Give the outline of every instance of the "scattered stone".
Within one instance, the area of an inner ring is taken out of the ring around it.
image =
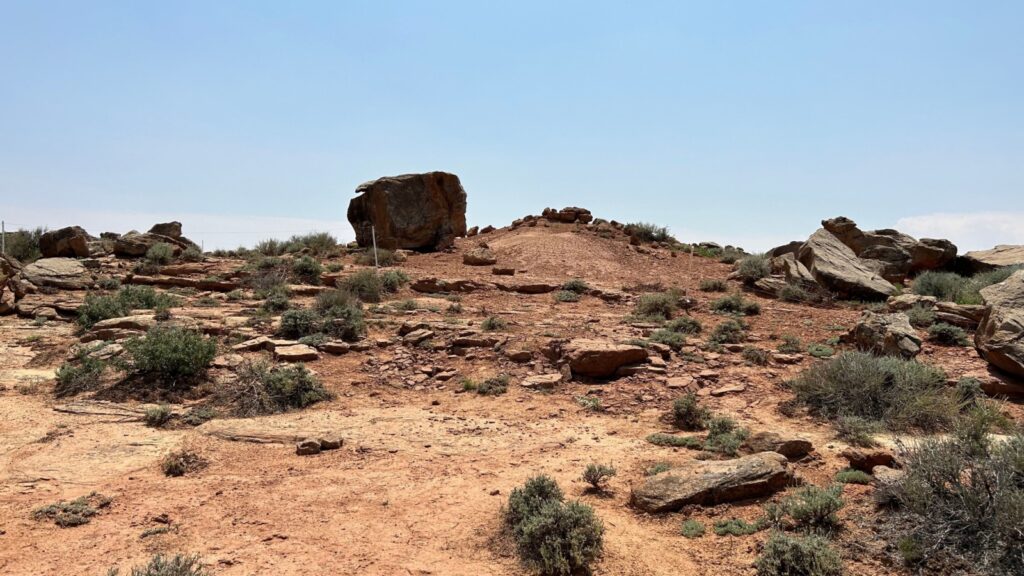
[[[552,390],[562,381],[562,375],[557,373],[553,374],[547,374],[530,376],[521,381],[521,385],[526,388],[531,389]]]
[[[425,329],[418,329],[406,334],[403,338],[403,342],[407,344],[416,345],[433,337],[436,335],[433,331]]]
[[[747,439],[743,445],[743,449],[750,453],[773,452],[779,453],[791,460],[802,458],[813,450],[813,444],[808,440],[796,437],[784,437],[774,432],[758,432]]]
[[[372,228],[375,228],[377,246],[389,249],[442,250],[453,245],[455,238],[466,236],[466,193],[456,175],[444,172],[432,172],[382,178],[362,184],[355,190],[357,195],[349,204],[347,216],[355,231],[357,244],[362,247],[373,246]]]
[[[329,341],[319,346],[319,349],[324,352],[335,355],[339,355],[346,354],[352,348],[348,343],[341,341]]]
[[[857,324],[843,337],[844,341],[854,344],[860,350],[879,355],[897,356],[906,359],[912,359],[920,353],[922,340],[910,323],[907,315],[903,313],[881,314],[865,311],[861,316]]]
[[[709,395],[717,397],[723,396],[728,394],[744,392],[746,389],[746,385],[741,383],[739,384],[733,384],[720,387],[711,391]]]
[[[236,352],[250,352],[266,350],[272,350],[274,347],[270,338],[266,336],[260,336],[232,346],[232,350]]]
[[[895,484],[905,476],[906,472],[903,470],[899,470],[883,465],[878,465],[873,468],[871,472],[874,477],[876,484],[880,486],[887,486]]]
[[[962,305],[949,302],[939,302],[934,306],[936,321],[955,325],[970,330],[976,330],[985,314],[988,310],[988,307],[983,305]]]
[[[775,352],[777,353],[772,353],[772,358],[775,363],[787,365],[801,363],[804,357],[804,356],[798,353],[788,354]]]
[[[569,342],[563,350],[563,360],[567,362],[574,375],[596,378],[603,378],[612,377],[621,366],[643,362],[647,357],[647,352],[642,348],[638,346],[586,339],[577,339]]]
[[[766,452],[723,461],[688,461],[679,467],[650,477],[632,493],[632,504],[642,511],[653,513],[674,512],[693,504],[707,506],[770,495],[786,487],[793,479],[786,457],[775,452]]]
[[[312,455],[319,454],[321,450],[321,443],[314,439],[306,439],[296,443],[296,454],[301,456],[306,455]]]
[[[513,276],[515,273],[515,268],[496,267],[492,268],[492,275],[507,276]]]
[[[302,362],[313,361],[319,359],[319,354],[316,349],[304,344],[297,344],[289,346],[274,347],[274,359],[278,361],[287,362]]]
[[[887,307],[890,312],[897,312],[906,311],[916,306],[921,306],[927,308],[933,308],[937,303],[937,298],[930,296],[925,296],[910,293],[906,294],[896,295],[889,298],[886,303]]]
[[[530,362],[533,358],[533,354],[531,351],[523,349],[510,349],[505,351],[505,356],[511,361],[519,363],[525,363]]]
[[[870,473],[874,467],[879,466],[896,467],[896,459],[893,453],[889,449],[881,447],[869,448],[859,448],[849,447],[841,452],[840,456],[844,458],[848,461],[851,468]]]
[[[335,437],[322,437],[318,439],[319,446],[320,450],[324,451],[331,450],[340,449],[343,445],[343,440],[339,437]]]

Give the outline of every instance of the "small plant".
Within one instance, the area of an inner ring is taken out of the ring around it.
[[[692,335],[700,333],[702,330],[702,325],[698,319],[687,316],[682,316],[671,320],[665,324],[664,329],[681,334],[688,334]]]
[[[703,444],[700,439],[690,436],[679,436],[672,434],[656,433],[648,436],[645,440],[654,445],[664,447],[679,447],[691,449],[700,449]]]
[[[489,378],[480,383],[476,387],[476,392],[481,395],[487,395],[494,396],[506,394],[509,382],[509,377],[505,374]]]
[[[936,322],[936,315],[933,309],[929,307],[918,304],[905,311],[912,326],[919,328],[927,328]]]
[[[826,539],[816,536],[789,536],[780,532],[775,532],[769,537],[756,563],[757,576],[841,576],[843,572],[841,558],[831,547]]]
[[[855,484],[868,485],[873,481],[873,477],[868,473],[858,470],[847,468],[837,473],[835,477],[836,482],[844,484]]]
[[[168,559],[158,553],[146,565],[133,567],[130,576],[212,576],[212,574],[204,569],[201,564],[198,555],[190,556],[176,555]],[[106,576],[118,576],[118,569],[112,569]]]
[[[56,372],[57,383],[53,391],[58,398],[70,396],[94,389],[98,387],[106,365],[103,361],[89,356],[85,353],[80,353],[75,361],[63,364]]]
[[[100,510],[109,506],[112,500],[108,497],[94,492],[86,496],[70,501],[63,501],[33,510],[33,518],[38,521],[43,520],[51,520],[58,526],[62,528],[79,526],[88,523]]]
[[[644,473],[648,476],[653,476],[669,471],[672,467],[670,463],[664,462],[657,462],[647,469]]]
[[[198,426],[216,417],[216,412],[211,408],[207,406],[199,406],[191,409],[182,416],[181,419],[182,423],[191,426]]]
[[[205,373],[216,354],[216,341],[203,337],[200,333],[182,328],[167,326],[156,326],[148,331],[144,337],[129,340],[123,345],[130,359],[130,371],[135,375],[171,387],[189,386],[200,376]]]
[[[788,283],[780,289],[778,295],[781,300],[792,303],[803,303],[810,302],[815,299],[815,295],[804,288],[798,285],[792,283]]]
[[[650,243],[675,242],[675,238],[670,234],[667,227],[660,226],[650,223],[638,222],[625,225],[624,231],[630,236],[636,238],[642,242]]]
[[[221,302],[215,298],[211,296],[205,296],[198,299],[194,302],[194,306],[199,307],[217,307],[221,306]]]
[[[490,316],[481,322],[481,328],[485,331],[501,331],[507,329],[508,325],[504,319],[496,316]]]
[[[681,534],[685,537],[691,539],[699,538],[705,534],[705,527],[701,522],[695,519],[688,519],[682,523],[681,530]]]
[[[585,482],[589,483],[594,491],[603,491],[605,482],[616,475],[616,470],[613,466],[595,463],[590,463],[583,472],[582,478]]]
[[[828,533],[840,527],[840,522],[836,514],[844,505],[842,498],[842,485],[837,485],[824,489],[811,485],[800,489],[794,494],[783,499],[779,505],[779,511],[783,515],[788,517],[793,527],[799,529],[814,532]]]
[[[803,343],[799,338],[793,335],[787,334],[782,336],[783,342],[776,348],[779,352],[787,354],[793,354],[803,352]]]
[[[672,414],[675,425],[680,429],[692,431],[700,430],[704,429],[711,415],[709,410],[700,405],[696,395],[692,393],[689,393],[684,396],[674,401]]]
[[[363,302],[373,303],[380,302],[382,292],[384,292],[381,277],[372,269],[361,270],[352,275],[345,278],[342,283],[341,288],[351,293]]]
[[[153,245],[148,249],[145,256],[148,263],[155,265],[166,265],[171,263],[174,258],[174,247],[169,244],[160,242]]]
[[[409,277],[403,272],[399,270],[387,270],[380,274],[381,282],[381,288],[384,293],[396,293],[410,281]]]
[[[652,333],[649,338],[650,342],[660,343],[667,346],[673,350],[680,350],[686,341],[685,337],[683,334],[666,329],[659,329]]]
[[[706,292],[726,292],[728,289],[728,285],[726,281],[722,279],[702,279],[699,284],[699,290]]]
[[[752,346],[745,346],[742,352],[742,356],[745,361],[751,364],[759,366],[765,366],[769,364],[771,359],[771,355],[768,351]]]
[[[100,289],[107,290],[116,290],[121,287],[121,283],[119,279],[111,277],[105,277],[97,280],[97,285]]]
[[[742,519],[734,518],[721,520],[715,522],[714,527],[715,534],[721,536],[744,536],[756,533],[763,528],[759,523],[749,523]]]
[[[567,280],[562,286],[560,290],[572,292],[578,294],[585,294],[589,289],[589,287],[585,281],[578,278]]]
[[[261,307],[264,310],[268,312],[281,312],[289,309],[291,305],[287,288],[282,286],[273,289],[267,293]]]
[[[191,473],[197,472],[205,468],[208,464],[207,460],[195,452],[188,449],[183,449],[169,453],[161,462],[161,468],[166,477],[179,477]]]
[[[579,293],[573,291],[565,290],[561,290],[554,293],[553,298],[556,302],[577,302],[581,299]]]
[[[877,445],[874,435],[878,432],[880,426],[876,423],[857,416],[847,416],[836,419],[837,436],[842,440],[853,446],[864,447],[873,447]]]
[[[161,428],[170,421],[172,414],[170,407],[164,404],[162,404],[157,406],[146,409],[144,413],[143,421],[146,426],[156,428]]]
[[[928,330],[929,340],[941,345],[950,346],[967,346],[969,343],[968,337],[963,329],[957,326],[942,322],[930,326]]]
[[[672,318],[673,315],[678,308],[679,294],[673,291],[644,294],[639,297],[634,308],[633,317],[639,320],[662,322]]]
[[[306,309],[286,310],[281,316],[280,325],[277,331],[277,335],[284,338],[295,339],[321,332],[323,324],[323,319],[317,311]]]
[[[105,295],[90,293],[86,295],[84,302],[77,310],[78,315],[77,322],[83,329],[88,329],[98,322],[103,320],[127,316],[134,310],[141,309],[156,309],[173,307],[179,303],[179,299],[169,294],[157,292],[152,288],[147,286],[123,286],[117,293]]]
[[[196,246],[188,246],[181,254],[179,258],[183,261],[188,262],[202,262],[204,258],[202,251]]]
[[[739,428],[733,420],[726,417],[716,416],[709,419],[707,426],[708,434],[704,443],[704,449],[711,452],[715,452],[730,456],[735,456],[743,442],[749,435],[749,431],[744,428]]]
[[[391,266],[396,263],[395,254],[390,250],[379,248],[376,251],[376,259],[373,247],[368,249],[356,255],[355,260],[357,264],[368,266],[378,265],[384,267]]]
[[[729,319],[723,321],[714,328],[709,338],[710,342],[717,344],[736,343],[742,343],[746,338],[746,333],[742,324],[735,320]]]
[[[591,396],[580,396],[576,398],[576,402],[584,409],[591,412],[603,412],[603,406],[600,398],[595,396]]]
[[[339,272],[344,269],[344,264],[333,262],[335,263],[330,263],[326,265],[327,271],[331,273],[335,273]]]
[[[816,358],[828,358],[833,356],[835,352],[833,348],[827,345],[818,343],[813,343],[808,346],[808,354]]]
[[[225,294],[226,299],[229,301],[235,302],[246,299],[246,294],[244,290],[239,289],[235,289]]]
[[[294,409],[302,409],[319,402],[331,399],[333,395],[302,365],[292,365],[276,367],[264,361],[244,363],[238,370],[238,382],[229,392],[230,396],[228,400],[234,407],[235,414],[243,417],[284,412]]]
[[[745,284],[750,285],[757,281],[770,275],[771,269],[768,257],[764,254],[751,254],[740,259],[736,266],[736,272],[739,277]]]
[[[306,284],[315,285],[319,285],[321,281],[321,277],[323,269],[319,262],[315,258],[305,255],[293,261],[292,266],[292,274],[297,280]]]
[[[711,310],[719,313],[730,314],[735,314],[747,316],[760,314],[760,305],[755,302],[751,302],[744,299],[742,295],[738,293],[734,293],[716,300],[712,302],[710,306]]]

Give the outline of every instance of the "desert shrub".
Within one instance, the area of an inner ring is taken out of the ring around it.
[[[797,401],[807,405],[813,414],[831,419],[853,416],[880,423],[893,430],[909,430],[934,431],[948,429],[957,415],[957,404],[954,397],[945,390],[945,375],[942,370],[928,365],[892,357],[879,357],[859,352],[844,352],[831,360],[813,365],[787,384],[795,391]]]
[[[150,264],[157,265],[165,265],[171,263],[174,259],[174,247],[167,243],[160,242],[153,245],[147,250],[145,257]]]
[[[383,289],[381,278],[375,270],[361,270],[343,280],[341,287],[342,289],[350,292],[362,301],[373,303],[380,302]]]
[[[681,529],[681,533],[684,537],[692,539],[702,537],[705,533],[705,527],[700,521],[693,519],[688,519],[682,523]]]
[[[785,302],[798,303],[810,302],[816,298],[811,292],[796,284],[788,283],[779,290],[779,298]]]
[[[326,312],[334,308],[343,308],[357,303],[358,301],[350,292],[343,290],[335,289],[318,293],[316,297],[316,309],[321,312]]]
[[[813,357],[818,358],[828,358],[834,355],[835,352],[833,348],[827,345],[818,343],[813,343],[808,346],[807,352]]]
[[[179,299],[169,294],[158,292],[149,286],[124,286],[117,293],[105,295],[91,293],[87,294],[83,304],[77,310],[78,315],[77,320],[78,324],[86,329],[90,328],[96,323],[103,320],[127,316],[135,309],[155,309],[168,308],[179,304]]]
[[[181,417],[182,424],[183,423],[190,426],[198,426],[216,417],[216,413],[214,409],[208,406],[199,406],[192,408]]]
[[[226,293],[225,296],[228,301],[238,301],[246,299],[246,292],[240,289],[236,289]]]
[[[284,242],[274,239],[267,239],[259,242],[255,245],[254,250],[257,253],[266,256],[279,256],[285,253],[286,245]]]
[[[328,272],[335,273],[339,272],[344,269],[344,265],[340,263],[334,262],[332,263],[328,263],[325,267]]]
[[[328,255],[336,251],[338,246],[336,238],[328,232],[313,232],[302,235],[294,235],[285,243],[284,251],[292,253],[301,251],[305,249],[315,255],[322,256]]]
[[[793,494],[782,499],[778,506],[777,510],[768,515],[778,517],[788,527],[813,532],[828,533],[838,528],[840,523],[837,513],[844,505],[842,498],[842,486],[838,484],[826,489],[811,485],[798,490]]]
[[[272,290],[266,294],[263,302],[260,307],[267,312],[281,312],[289,309],[291,304],[288,290],[283,286]]]
[[[121,283],[119,279],[111,277],[103,277],[97,281],[97,285],[100,289],[107,290],[116,290],[121,287]]]
[[[708,409],[700,405],[696,395],[692,393],[688,393],[674,401],[672,414],[675,425],[681,429],[693,431],[704,429],[711,415]]]
[[[769,538],[756,562],[757,576],[841,576],[843,571],[841,558],[831,547],[826,539],[818,536],[790,536],[780,532],[775,532]]]
[[[260,270],[250,275],[246,280],[247,286],[252,289],[257,298],[266,298],[269,294],[282,291],[287,293],[288,287],[289,277],[287,272],[279,267],[275,267],[270,269]]]
[[[966,278],[951,272],[927,271],[914,278],[912,289],[915,294],[935,297],[939,300],[955,302],[966,283]]]
[[[172,414],[170,407],[164,404],[163,404],[145,409],[143,421],[146,426],[157,428],[163,427],[166,423],[170,421]]]
[[[667,346],[674,350],[679,350],[685,343],[685,337],[683,334],[665,329],[659,329],[652,333],[649,338],[650,341],[666,345]]]
[[[801,340],[793,335],[787,334],[782,336],[783,343],[778,346],[777,350],[782,353],[791,354],[803,352],[803,344]]]
[[[755,302],[747,301],[740,293],[734,293],[716,300],[712,302],[710,306],[711,310],[719,313],[747,315],[756,315],[760,313],[760,305]]]
[[[156,326],[148,331],[144,337],[131,339],[124,343],[124,348],[131,360],[130,369],[133,374],[172,387],[191,385],[197,378],[205,373],[216,354],[216,342],[197,332],[178,327],[166,326]]]
[[[255,262],[255,266],[257,270],[273,270],[281,267],[283,262],[282,258],[275,256],[266,256],[257,259]]]
[[[404,286],[409,283],[410,279],[405,273],[400,270],[388,270],[381,273],[381,288],[384,293],[393,293],[398,292]]]
[[[703,445],[701,440],[692,436],[680,436],[672,434],[660,433],[657,433],[647,436],[646,440],[650,443],[656,446],[667,447],[679,447],[693,449],[700,449]]]
[[[285,311],[281,316],[279,327],[276,334],[284,338],[295,339],[321,332],[323,325],[323,319],[317,311],[306,309],[295,309]]]
[[[933,309],[922,305],[918,304],[905,311],[912,326],[919,328],[927,328],[936,322],[936,315]]]
[[[394,253],[390,250],[378,248],[376,252],[376,259],[375,261],[373,248],[368,248],[355,256],[356,263],[361,265],[370,266],[377,264],[384,267],[391,266],[396,262]]]
[[[208,461],[195,452],[186,448],[167,454],[161,461],[161,468],[166,477],[179,477],[189,473],[200,471],[208,465]]]
[[[762,529],[759,523],[749,523],[742,519],[734,518],[715,521],[713,529],[716,535],[723,536],[744,536],[756,533]]]
[[[516,542],[518,553],[523,561],[545,575],[564,576],[588,571],[590,564],[598,558],[602,550],[604,527],[590,507],[577,502],[564,502],[562,492],[553,480],[545,476],[539,476],[529,480],[523,488],[517,488],[512,491],[504,517],[509,532]]]
[[[498,375],[500,376],[491,377],[478,384],[475,389],[478,394],[495,396],[505,394],[507,390],[510,378],[506,375]]]
[[[963,377],[957,383],[955,393],[956,398],[959,404],[964,407],[970,407],[975,405],[981,399],[985,398],[981,383],[978,379],[971,377]]]
[[[554,293],[553,298],[556,302],[577,302],[580,300],[580,296],[577,292],[565,290],[560,290]]]
[[[737,274],[744,283],[749,285],[771,274],[771,268],[769,262],[769,258],[764,254],[751,254],[744,257],[738,261],[736,268]]]
[[[948,346],[967,346],[969,342],[966,332],[960,327],[946,323],[940,322],[931,326],[928,330],[928,334],[929,340],[938,344]]]
[[[481,328],[485,331],[499,331],[507,329],[508,325],[506,320],[496,316],[490,316],[481,322]]]
[[[111,499],[95,492],[71,501],[62,501],[35,509],[32,514],[34,519],[38,521],[45,520],[51,520],[57,525],[62,528],[78,526],[88,523],[100,510],[109,506]]]
[[[746,333],[742,324],[735,320],[729,319],[722,322],[715,327],[710,336],[710,341],[717,344],[734,343],[742,343],[746,338]]]
[[[649,476],[653,476],[669,471],[672,467],[670,463],[664,462],[657,462],[651,466],[645,471],[645,475]]]
[[[603,412],[603,407],[600,397],[586,395],[582,396],[576,397],[576,403],[586,410],[592,412]]]
[[[893,539],[900,542],[900,547],[924,564],[934,563],[939,568],[948,556],[967,560],[983,574],[1024,574],[1024,538],[1020,530],[1024,520],[1024,436],[1014,435],[1003,441],[991,440],[984,427],[959,431],[951,437],[944,439],[925,439],[909,446],[903,456],[905,475],[886,489],[887,495],[896,506]]]
[[[241,416],[251,416],[284,412],[294,409],[301,409],[316,403],[334,398],[303,365],[274,366],[264,360],[242,364],[238,370],[238,382],[229,393],[228,402],[233,405],[235,414]]]
[[[674,242],[675,238],[670,234],[667,227],[654,225],[652,223],[638,222],[625,225],[624,231],[630,236],[634,237],[643,242],[653,243],[668,242]]]
[[[322,328],[323,332],[333,337],[348,341],[355,341],[366,335],[366,327],[362,308],[358,300],[343,306],[334,306],[323,312],[323,323]]]
[[[980,290],[988,286],[1002,282],[1018,270],[1024,269],[1024,265],[1016,265],[1012,266],[1005,266],[991,271],[979,273],[966,280],[964,287],[958,295],[956,301],[959,304],[974,305],[979,305],[984,303]]]
[[[593,489],[598,491],[602,490],[606,481],[616,475],[616,469],[610,465],[592,463],[587,466],[582,475],[582,480],[590,484]]]
[[[584,280],[578,278],[574,278],[564,282],[560,290],[572,292],[578,294],[582,294],[588,291],[589,287]]]
[[[202,251],[197,246],[190,246],[181,253],[179,258],[183,261],[188,262],[202,262],[204,258]]]
[[[681,316],[667,322],[664,327],[667,330],[682,334],[699,334],[702,330],[702,325],[700,321],[695,318],[688,316]]]
[[[678,307],[679,295],[672,291],[667,292],[643,294],[638,299],[634,308],[633,316],[638,319],[644,319],[658,321],[664,321],[670,319]]]
[[[704,443],[704,450],[720,453],[729,456],[735,456],[743,442],[749,435],[749,430],[738,427],[732,419],[726,417],[714,416],[709,419],[707,424],[708,434]]]
[[[23,264],[27,264],[33,262],[42,256],[40,248],[40,239],[47,229],[37,227],[31,230],[19,230],[12,232],[7,232],[5,238],[7,255],[11,256]]]
[[[56,383],[54,392],[57,397],[66,397],[97,388],[106,366],[105,362],[82,353],[74,361],[63,364],[56,372]]]
[[[726,292],[728,288],[727,282],[722,279],[705,279],[700,281],[699,288],[701,291],[708,292]]]
[[[315,258],[306,255],[294,260],[292,264],[292,274],[297,280],[306,284],[315,285],[319,285],[321,281],[321,276],[323,269],[319,262]]]
[[[211,296],[204,296],[194,301],[193,305],[199,307],[217,307],[221,306],[221,302],[217,299]]]
[[[868,420],[857,416],[846,416],[844,417],[839,417],[836,421],[837,434],[840,439],[853,446],[864,447],[872,447],[878,445],[873,435],[878,432],[880,427],[877,422]]]
[[[771,359],[771,355],[768,351],[752,346],[745,346],[742,352],[743,359],[753,365],[763,366],[768,365]]]
[[[412,299],[407,299],[391,305],[397,310],[402,311],[414,311],[418,308],[418,304],[416,300]]]
[[[872,483],[873,477],[869,474],[860,470],[847,468],[837,473],[835,477],[836,482],[844,484],[856,484],[867,485]]]
[[[718,255],[717,257],[719,262],[727,264],[734,264],[746,256],[745,252],[741,249],[738,249],[730,246],[726,246],[718,251]]]
[[[207,571],[201,566],[198,555],[191,556],[177,555],[167,558],[157,553],[146,565],[133,567],[130,576],[211,576],[211,573]],[[107,576],[118,576],[118,571],[114,569],[109,572]]]

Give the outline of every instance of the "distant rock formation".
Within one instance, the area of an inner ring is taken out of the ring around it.
[[[993,365],[1020,378],[1024,378],[1024,269],[1016,272],[1003,282],[984,288],[980,291],[985,303],[989,307],[982,319],[975,335],[975,344],[980,355]]]
[[[358,195],[350,201],[347,216],[355,231],[357,243],[364,248],[373,245],[373,229],[375,229],[377,246],[381,248],[427,251],[443,250],[453,245],[455,238],[466,236],[466,216],[467,196],[457,175],[444,172],[432,172],[423,174],[410,174],[382,178],[362,184],[355,190]]]

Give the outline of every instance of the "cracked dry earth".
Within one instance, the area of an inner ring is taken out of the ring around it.
[[[53,375],[76,340],[73,323],[53,321],[42,324],[10,315],[0,322],[0,575],[104,574],[115,565],[125,572],[157,553],[197,553],[216,575],[398,574],[507,575],[528,573],[500,535],[500,511],[512,489],[538,473],[553,475],[569,497],[591,504],[606,526],[605,551],[596,575],[753,575],[758,548],[768,534],[687,540],[678,533],[682,519],[758,518],[766,499],[657,515],[643,515],[629,507],[630,490],[654,462],[684,462],[696,452],[648,444],[646,435],[671,429],[663,417],[681,391],[670,387],[673,378],[695,377],[705,405],[751,429],[801,436],[813,442],[814,453],[791,466],[802,481],[825,486],[846,463],[832,427],[803,415],[784,416],[778,406],[792,397],[782,384],[815,360],[805,355],[797,365],[747,366],[739,353],[704,354],[703,364],[673,353],[662,373],[645,372],[598,384],[564,382],[548,393],[518,386],[526,376],[558,371],[538,350],[553,337],[584,337],[620,341],[643,336],[643,328],[624,323],[636,294],[622,288],[656,284],[683,288],[699,305],[691,312],[708,330],[722,319],[708,311],[708,303],[721,295],[697,290],[701,278],[726,278],[732,267],[706,258],[672,257],[667,250],[631,247],[620,239],[601,238],[568,225],[497,231],[480,238],[460,239],[456,252],[414,255],[400,267],[412,278],[470,279],[485,283],[559,283],[576,276],[601,289],[622,294],[618,302],[587,296],[577,303],[556,303],[550,294],[524,294],[488,288],[461,295],[462,312],[446,313],[447,300],[405,289],[388,300],[418,299],[418,311],[379,310],[370,313],[370,348],[307,363],[336,398],[297,412],[245,419],[218,418],[196,427],[149,428],[142,424],[140,403],[99,400],[86,394],[69,400],[53,398]],[[806,343],[826,341],[851,326],[860,312],[852,306],[815,308],[749,296],[762,304],[762,315],[750,318],[751,344],[774,351],[782,334],[795,334]],[[905,574],[887,561],[869,486],[847,485],[842,516],[847,529],[836,538],[849,575]],[[472,349],[464,355],[402,344],[396,335],[402,322],[431,322],[441,341],[491,315],[508,320],[505,346]],[[112,503],[82,527],[64,528],[31,519],[34,508],[96,492],[112,497]],[[943,366],[953,379],[967,374],[994,379],[972,348],[936,348],[926,343],[922,359]],[[259,305],[256,301],[228,302],[216,308],[194,308],[199,292],[173,313],[234,329]],[[211,462],[205,470],[178,478],[164,477],[158,461],[169,451],[188,445]],[[492,276],[489,268],[463,266],[460,256],[485,238],[503,265],[519,270],[514,278]],[[606,495],[590,494],[579,477],[589,462],[612,463],[618,470]],[[508,394],[493,397],[461,392],[460,377],[479,379],[503,373],[511,377]],[[294,441],[323,434],[341,436],[344,447],[312,456],[296,456]],[[244,262],[211,258],[194,276],[236,270]],[[589,412],[576,401],[587,394],[601,399],[605,412]],[[508,349],[528,350],[533,360],[517,364],[504,353]],[[109,259],[102,265],[112,276],[127,270],[128,264]],[[453,369],[459,376],[443,382],[428,375]],[[1020,420],[1020,405],[1008,403],[1005,410]],[[343,275],[359,268],[346,256]],[[145,531],[163,527],[163,533],[142,537]]]

